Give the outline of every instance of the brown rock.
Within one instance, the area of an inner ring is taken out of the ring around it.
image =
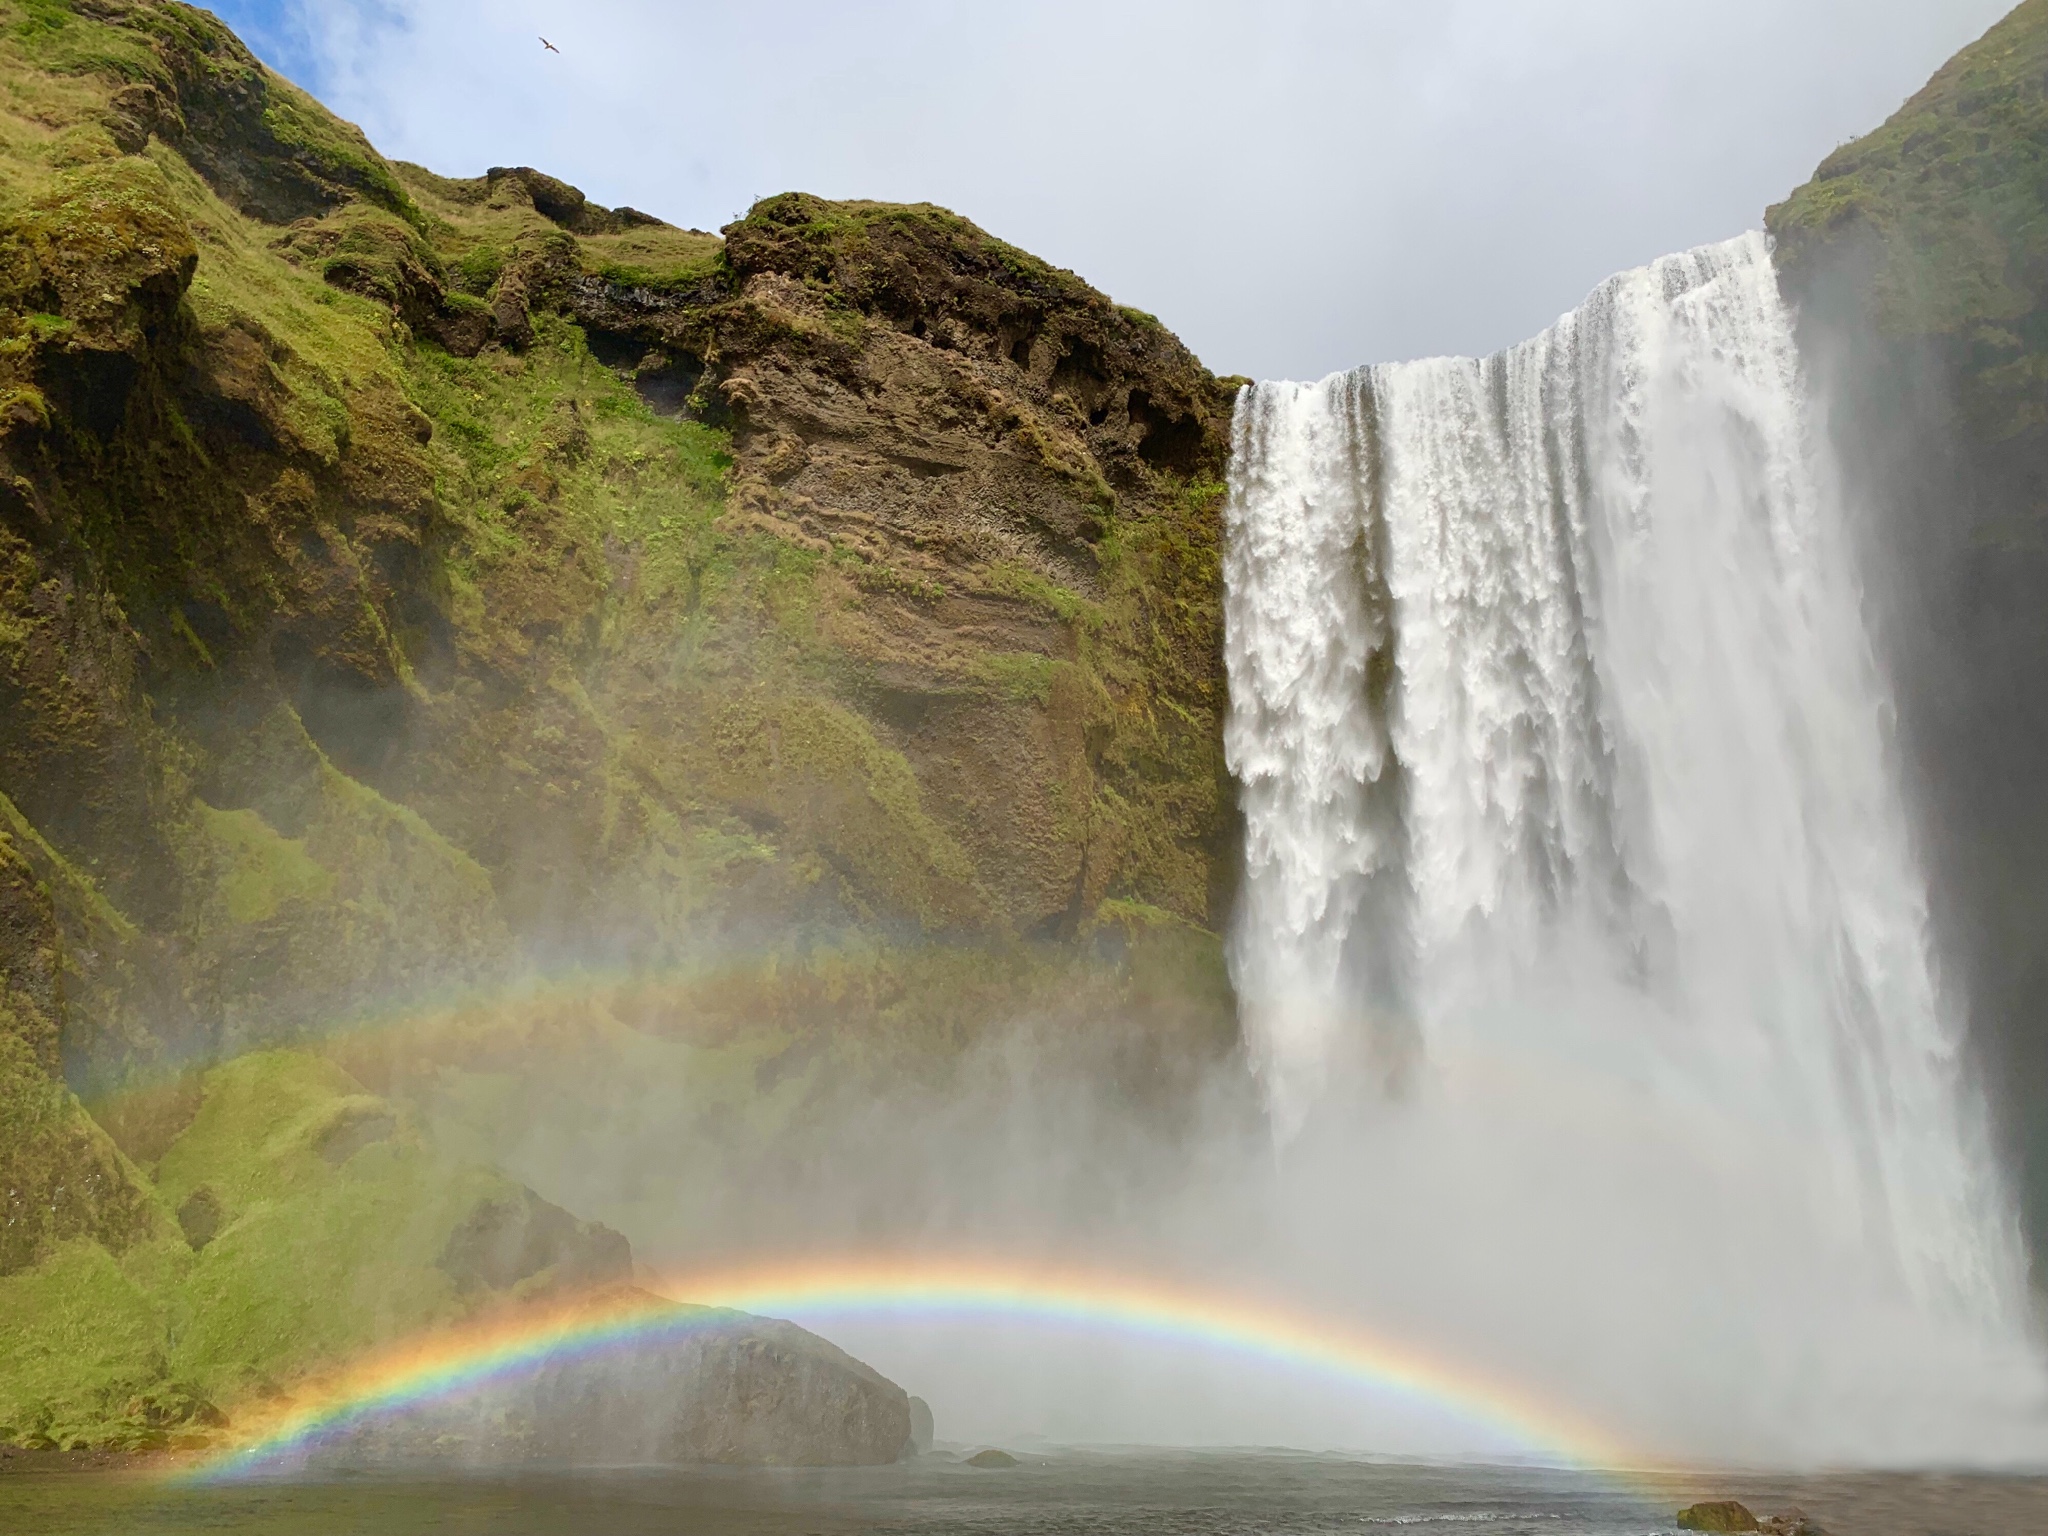
[[[1757,1519],[1742,1503],[1728,1500],[1697,1503],[1678,1512],[1676,1522],[1680,1529],[1710,1532],[1758,1532],[1761,1528]]]

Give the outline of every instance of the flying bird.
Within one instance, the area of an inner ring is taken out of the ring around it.
[[[539,40],[547,51],[559,54],[560,50],[542,35]]]

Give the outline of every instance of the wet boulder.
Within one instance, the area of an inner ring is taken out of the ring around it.
[[[734,1313],[706,1311],[706,1325],[648,1347],[550,1365],[528,1388],[529,1449],[538,1459],[575,1464],[634,1462],[807,1466],[881,1465],[897,1461],[911,1438],[911,1410],[905,1390],[827,1341],[791,1323]]]
[[[623,1285],[590,1297],[594,1329],[570,1328],[564,1345],[536,1364],[453,1397],[364,1421],[322,1447],[319,1460],[347,1466],[456,1460],[468,1465],[544,1464],[575,1466],[714,1464],[765,1466],[880,1466],[898,1461],[912,1440],[911,1401],[902,1388],[824,1339],[792,1324],[719,1309],[672,1306]],[[606,1340],[599,1330],[622,1311],[631,1316],[646,1307],[641,1319]]]

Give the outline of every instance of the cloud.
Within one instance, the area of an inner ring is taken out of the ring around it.
[[[293,0],[240,2],[252,43],[396,154],[454,175],[525,162],[680,223],[715,228],[772,191],[940,202],[1165,319],[1217,370],[1303,377],[1368,360],[1499,347],[1541,328],[1613,270],[1751,227],[1837,143],[1877,125],[1949,55],[1998,18],[2006,0],[1725,0],[1713,8],[1674,0],[1074,0],[1003,6],[948,0],[792,0],[736,6],[688,0]]]

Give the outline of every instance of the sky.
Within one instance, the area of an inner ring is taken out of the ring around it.
[[[1835,146],[1879,124],[1944,61],[2009,9],[2004,0],[1105,0],[211,0],[263,58],[361,126],[383,152],[454,176],[528,163],[577,184],[595,199],[713,230],[777,191],[942,204],[1165,321],[1217,372],[1305,378],[1371,361],[1495,350],[1541,330],[1611,272],[1751,228]]]

